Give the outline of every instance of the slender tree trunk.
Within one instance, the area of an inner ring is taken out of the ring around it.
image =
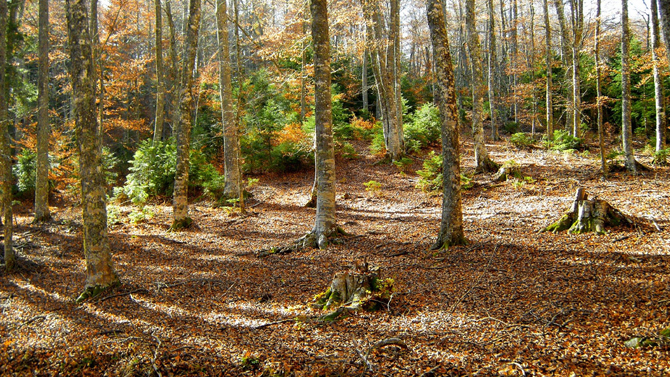
[[[666,148],[666,119],[664,93],[663,83],[659,67],[657,52],[660,47],[660,36],[657,1],[655,0],[651,0],[651,23],[652,39],[651,46],[653,65],[653,70],[655,90],[656,126],[656,153]]]
[[[546,72],[546,131],[547,137],[552,138],[554,131],[553,106],[552,83],[552,65],[553,61],[551,41],[551,26],[549,16],[548,0],[543,0],[544,15],[544,19],[546,34],[545,48]]]
[[[35,222],[48,221],[51,217],[48,202],[49,191],[48,182],[49,163],[48,158],[50,127],[48,109],[49,100],[48,77],[48,68],[49,62],[48,58],[49,48],[49,26],[48,21],[49,15],[48,0],[39,0],[39,33],[38,52],[39,58],[38,81],[38,111],[37,134],[37,157],[36,172],[35,195]]]
[[[582,42],[583,18],[583,0],[571,0],[570,2],[572,18],[571,16],[573,34],[572,43],[572,102],[573,137],[579,137],[579,128],[581,124],[581,104],[580,65],[580,47]]]
[[[625,164],[628,171],[634,174],[636,173],[636,163],[633,152],[632,141],[631,103],[630,92],[630,73],[629,58],[630,32],[628,20],[628,7],[627,0],[622,0],[622,5],[621,20],[622,24],[621,39],[621,59],[622,73],[621,71],[622,81],[622,141],[625,158]]]
[[[185,55],[182,66],[181,79],[181,89],[179,105],[179,121],[176,132],[177,136],[177,161],[173,199],[173,222],[171,229],[175,230],[189,227],[193,221],[188,214],[188,193],[190,140],[192,123],[194,72],[199,32],[201,12],[201,0],[190,0],[186,42],[185,43]]]
[[[331,87],[330,55],[327,6],[327,0],[312,0],[310,6],[312,17],[312,37],[314,45],[315,115],[317,202],[315,225],[308,239],[306,246],[325,248],[327,244],[327,238],[336,230],[335,207],[335,166],[332,123],[330,85]]]
[[[155,38],[156,70],[156,78],[157,82],[156,95],[156,109],[154,131],[153,138],[154,142],[162,140],[163,130],[165,119],[165,95],[164,72],[163,63],[162,32],[162,13],[161,0],[155,0]]]
[[[68,20],[69,41],[71,68],[72,89],[74,100],[75,124],[75,132],[79,151],[83,217],[83,243],[87,269],[86,287],[79,300],[96,295],[103,289],[118,284],[119,279],[113,269],[110,246],[107,231],[106,193],[102,168],[102,145],[96,111],[96,80],[92,37],[88,28],[95,23],[88,24],[85,0],[67,0],[66,5]],[[92,10],[91,14],[98,13]]]
[[[482,117],[483,115],[483,104],[486,91],[483,81],[480,43],[475,22],[475,0],[466,0],[466,24],[468,39],[468,45],[472,64],[472,99],[473,103],[472,114],[472,127],[474,138],[474,147],[476,166],[476,170],[481,171],[495,171],[498,167],[489,157],[486,149],[485,142]]]
[[[601,0],[596,0],[597,12],[596,16],[595,37],[595,60],[596,88],[597,114],[597,120],[599,144],[601,162],[601,166],[603,173],[603,177],[607,179],[607,165],[605,156],[604,141],[603,117],[601,79],[600,58],[600,44],[601,8]]]
[[[169,74],[171,78],[170,92],[171,106],[171,120],[172,134],[176,136],[176,129],[180,121],[179,106],[180,106],[179,99],[181,91],[178,65],[176,31],[173,16],[171,9],[171,1],[167,0],[165,4],[165,8],[169,32],[169,47],[170,67]]]
[[[537,93],[535,79],[535,10],[533,1],[529,2],[530,18],[530,26],[529,30],[530,36],[530,51],[527,51],[528,61],[528,67],[531,85],[531,101],[532,111],[531,117],[532,133],[532,137],[535,137],[537,118],[537,109],[538,105],[537,100]]]
[[[444,187],[442,209],[442,216],[440,230],[436,241],[432,248],[439,249],[451,246],[464,244],[466,240],[463,232],[461,199],[459,137],[458,115],[452,63],[443,9],[440,0],[427,0],[427,17],[435,59],[435,65],[437,73],[437,84],[436,99],[440,113],[442,128],[443,183]]]
[[[300,120],[301,124],[304,122],[307,110],[306,95],[306,74],[307,46],[307,20],[308,4],[306,4],[305,8],[302,15],[302,34],[301,63],[301,77],[300,75],[301,83],[300,108]]]
[[[368,61],[368,51],[366,47],[363,55],[362,68],[362,91],[361,89],[362,95],[363,109],[366,115],[369,111],[368,85],[368,77],[367,73]]]
[[[4,231],[4,255],[5,267],[7,271],[13,270],[16,265],[16,256],[13,247],[13,225],[12,202],[11,150],[8,114],[7,93],[5,89],[8,85],[5,69],[0,69],[0,151],[1,155],[0,164],[0,177],[1,181],[0,188],[3,211]],[[7,35],[8,7],[7,0],[0,0],[0,67],[5,67],[7,63]]]
[[[392,154],[392,160],[400,159],[404,151],[403,115],[402,106],[401,79],[401,65],[400,65],[402,53],[400,46],[400,36],[401,32],[400,25],[400,0],[391,0],[390,14],[391,18],[390,34],[389,36],[392,43],[392,47],[393,55],[389,57],[390,61],[393,65],[393,70],[392,75],[393,79],[394,93],[397,121],[395,128],[392,132],[394,134],[392,138],[397,145],[393,149],[399,149],[399,153]]]
[[[224,197],[234,199],[242,197],[242,188],[240,162],[240,147],[238,126],[235,120],[235,111],[233,107],[233,102],[231,76],[231,62],[229,50],[228,27],[226,5],[226,0],[217,0],[217,6],[216,13],[217,17],[219,54],[219,73],[220,89],[224,143],[224,158],[225,180]]]
[[[567,66],[572,62],[572,53],[571,48],[572,44],[568,27],[565,15],[563,0],[554,0],[554,4],[556,9],[559,23],[559,27],[561,34],[561,48],[563,65]],[[567,103],[565,107],[566,109],[566,128],[571,127],[573,123],[572,119],[573,115],[573,112],[571,108],[573,104],[573,91],[571,87],[567,91]],[[571,83],[571,76],[572,70],[566,70],[565,75],[565,83]]]
[[[490,108],[491,126],[491,134],[494,141],[499,139],[499,122],[496,96],[498,91],[497,88],[498,77],[497,49],[495,29],[495,14],[492,0],[487,0],[488,6],[489,28],[489,44],[488,67],[488,95]]]
[[[669,61],[670,61],[670,48],[667,46],[670,46],[670,0],[658,0],[658,8],[660,15],[661,27],[663,34],[663,38],[666,48],[666,54]]]
[[[518,107],[518,92],[517,83],[518,75],[517,71],[518,51],[518,40],[517,36],[518,24],[518,11],[517,0],[513,0],[512,9],[512,17],[510,17],[512,46],[511,50],[510,63],[513,73],[513,104],[514,122],[518,124],[519,120]]]

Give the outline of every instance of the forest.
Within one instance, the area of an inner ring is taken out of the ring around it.
[[[587,376],[660,376],[670,374],[670,178],[667,111],[670,77],[670,0],[250,0],[0,0],[0,283],[0,375],[15,376]]]

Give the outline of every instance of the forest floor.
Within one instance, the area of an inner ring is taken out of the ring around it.
[[[196,228],[182,232],[168,232],[172,212],[169,202],[147,206],[153,217],[135,224],[129,217],[132,207],[122,207],[110,229],[115,264],[123,285],[97,299],[76,305],[74,300],[83,288],[85,264],[82,253],[80,209],[74,205],[54,207],[55,222],[32,226],[30,208],[16,216],[16,242],[23,268],[14,274],[0,273],[0,375],[247,375],[251,376],[376,375],[400,376],[475,375],[511,375],[564,376],[605,375],[630,376],[670,374],[669,347],[627,348],[623,343],[634,336],[653,336],[670,325],[670,169],[660,167],[635,177],[619,172],[602,181],[594,151],[590,156],[536,150],[520,151],[503,142],[488,145],[494,161],[514,160],[529,179],[496,183],[490,174],[477,175],[463,195],[464,224],[469,245],[438,252],[428,251],[439,229],[441,199],[415,189],[420,160],[404,175],[393,164],[375,164],[381,158],[363,154],[356,160],[338,160],[338,222],[349,235],[340,237],[325,250],[310,250],[258,258],[253,251],[288,244],[312,229],[315,210],[303,207],[312,185],[313,172],[259,176],[246,217],[201,201],[190,206]],[[396,290],[388,306],[375,312],[358,312],[332,323],[312,320],[325,312],[310,307],[313,297],[327,288],[335,274],[362,260],[381,268],[384,277],[393,278]],[[567,210],[579,186],[636,219],[633,227],[614,228],[606,235],[537,233]],[[465,142],[462,164],[467,172],[474,168],[470,143]],[[407,347],[374,347],[377,342],[399,337]],[[373,180],[382,183],[379,191],[366,191],[364,183]]]

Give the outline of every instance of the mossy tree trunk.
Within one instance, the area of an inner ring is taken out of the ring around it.
[[[153,142],[162,141],[163,130],[165,119],[165,91],[164,76],[163,53],[162,42],[163,44],[162,31],[162,13],[161,0],[154,0],[155,4],[155,59],[156,69],[156,109]]]
[[[546,136],[552,139],[554,130],[553,108],[552,77],[552,70],[553,56],[551,42],[551,26],[549,14],[548,0],[543,0],[544,19],[545,31],[545,48],[546,80],[545,86],[546,96]]]
[[[652,51],[653,71],[655,91],[656,128],[656,145],[655,151],[658,152],[666,148],[666,121],[665,104],[664,89],[661,74],[661,68],[658,59],[657,52],[660,46],[660,32],[658,16],[657,0],[651,0],[651,9]],[[661,154],[657,154],[654,162],[658,164],[664,164],[666,163],[661,156]]]
[[[442,216],[440,230],[436,241],[432,248],[437,249],[466,243],[463,229],[460,175],[459,129],[454,76],[448,38],[441,0],[427,0],[427,17],[434,54],[437,86],[435,97],[440,112],[441,124],[443,168],[443,191]]]
[[[589,199],[584,189],[580,187],[576,192],[574,201],[569,211],[562,216],[559,220],[545,228],[544,231],[558,232],[567,230],[571,233],[577,233],[577,234],[590,232],[605,233],[606,226],[615,226],[630,222],[628,218],[619,211],[611,206],[605,201],[597,198]]]
[[[625,166],[630,173],[637,174],[637,167],[632,142],[631,98],[630,89],[630,59],[629,55],[630,45],[630,29],[628,19],[628,4],[627,0],[622,0],[621,25],[621,77],[622,99],[621,103],[622,109],[622,145],[625,157]]]
[[[106,193],[102,168],[102,142],[97,119],[96,96],[96,80],[92,40],[87,19],[85,0],[66,0],[66,7],[68,24],[72,87],[74,102],[75,133],[79,150],[83,220],[83,242],[86,261],[86,287],[80,298],[84,298],[97,294],[103,289],[118,284],[119,279],[113,268],[107,229]]]
[[[176,230],[191,227],[192,221],[188,212],[189,155],[190,151],[190,141],[193,118],[193,97],[194,69],[197,49],[201,12],[201,0],[190,0],[189,7],[189,16],[185,46],[185,52],[181,73],[181,90],[179,104],[179,122],[176,129],[177,141],[177,162],[173,198],[173,222],[171,229]]]

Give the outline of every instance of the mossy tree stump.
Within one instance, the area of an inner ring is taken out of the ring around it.
[[[589,199],[584,189],[580,188],[576,190],[575,198],[569,211],[563,215],[560,219],[542,230],[547,231],[558,232],[567,230],[571,233],[581,234],[579,233],[595,232],[601,234],[605,233],[605,226],[617,226],[623,224],[631,224],[630,220],[618,210],[614,208],[607,202],[598,198]]]
[[[380,279],[380,268],[369,268],[366,262],[357,262],[351,270],[343,272],[336,273],[328,289],[323,293],[315,297],[315,301],[314,307],[326,310],[337,308],[335,312],[323,316],[322,320],[334,320],[346,310],[353,311],[361,309],[372,310],[376,308],[378,303],[384,303],[389,301],[393,290],[393,279]]]

